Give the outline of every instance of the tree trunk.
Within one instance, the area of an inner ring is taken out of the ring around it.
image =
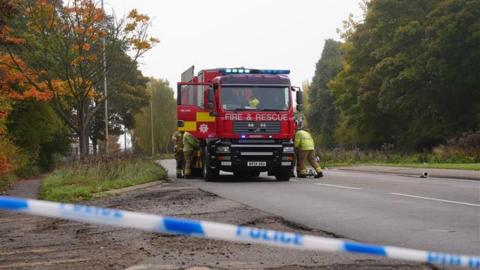
[[[79,139],[80,157],[83,158],[87,156],[88,156],[88,136],[85,128],[83,128],[79,125],[80,130],[79,131],[78,135]]]

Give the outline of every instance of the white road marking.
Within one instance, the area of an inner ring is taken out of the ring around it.
[[[313,183],[316,185],[331,187],[347,189],[357,190],[361,190],[363,188],[353,187],[339,185],[336,185],[320,183]]]
[[[405,194],[399,193],[389,193],[392,195],[402,196],[415,198],[427,200],[437,201],[449,203],[464,205],[471,206],[480,207],[480,204],[469,203],[456,201],[440,199],[435,198],[418,196]]]

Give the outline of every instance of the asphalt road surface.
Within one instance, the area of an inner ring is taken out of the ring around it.
[[[423,178],[334,170],[326,170],[322,179],[298,179],[292,178],[290,182],[277,182],[274,178],[263,175],[257,178],[247,179],[236,178],[232,175],[223,175],[218,182],[209,182],[199,179],[179,179],[182,183],[187,183],[212,193],[279,216],[291,221],[302,224],[310,228],[329,232],[339,236],[359,241],[383,245],[390,245],[411,248],[475,255],[480,255],[480,181],[438,178]],[[166,160],[161,162],[168,170],[172,178],[175,171],[174,160]]]

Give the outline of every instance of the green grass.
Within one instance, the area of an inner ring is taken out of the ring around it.
[[[174,158],[174,153],[162,153],[158,154],[154,155],[156,156],[150,157],[149,158],[149,159],[156,160],[175,159]]]
[[[154,181],[166,178],[166,171],[161,167],[148,160],[132,159],[98,159],[85,162],[72,164],[66,167],[56,170],[44,179],[42,183],[40,197],[46,200],[64,202],[77,202],[91,199],[95,193],[112,190]]]
[[[427,168],[448,169],[472,170],[476,170],[480,171],[480,163],[424,163],[426,164],[420,163],[378,163],[376,164],[365,164],[368,165],[391,166],[401,167],[420,168]]]
[[[472,170],[480,171],[480,163],[420,163],[391,163],[369,162],[355,162],[351,163],[343,162],[320,162],[320,164],[324,169],[324,167],[331,168],[335,167],[358,166],[366,165],[375,166],[386,166],[397,167],[418,168],[424,168],[447,169]]]

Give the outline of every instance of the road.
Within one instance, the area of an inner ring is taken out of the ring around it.
[[[319,179],[293,179],[289,182],[276,182],[274,178],[262,175],[258,178],[248,180],[235,178],[231,175],[223,175],[218,182],[208,182],[198,179],[184,179],[178,180],[212,193],[279,216],[314,229],[326,231],[350,239],[384,245],[391,245],[412,248],[476,255],[480,254],[480,181],[438,178],[422,178],[333,170],[324,171],[326,177]],[[175,171],[174,160],[161,161],[171,174]]]
[[[269,269],[273,270],[300,269],[306,270],[323,269],[341,269],[345,270],[374,269],[425,270],[440,269],[424,264],[374,257],[369,258],[358,254],[341,254],[303,250],[294,250],[271,246],[257,245],[174,235],[157,234],[131,229],[89,224],[65,220],[34,216],[18,213],[0,211],[0,269],[128,269],[134,270],[145,269],[157,270],[192,269]],[[87,203],[93,205],[156,214],[160,214],[234,224],[243,224],[261,228],[310,234],[322,237],[333,237],[323,232],[305,229],[272,214],[200,190],[196,187],[176,181],[170,182],[157,182],[114,191],[116,195],[98,198]],[[15,182],[10,195],[35,198],[40,182],[36,180]]]

